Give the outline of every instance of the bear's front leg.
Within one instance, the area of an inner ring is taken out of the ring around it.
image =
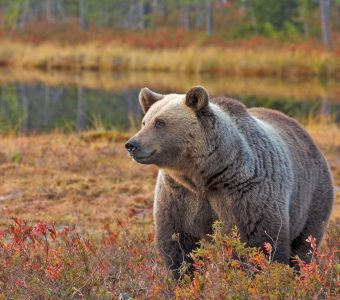
[[[273,205],[274,209],[267,209],[267,211],[262,210],[263,214],[259,208],[259,215],[256,219],[254,213],[253,218],[246,219],[246,221],[239,222],[239,229],[241,238],[248,246],[262,249],[266,252],[264,248],[265,243],[270,243],[273,249],[271,255],[273,260],[281,263],[288,264],[290,259],[291,252],[289,234],[289,217],[274,207],[277,205]]]
[[[180,268],[183,262],[189,263],[189,273],[193,271],[192,260],[189,256],[189,253],[196,248],[199,238],[193,236],[188,231],[185,225],[190,218],[190,192],[176,182],[170,177],[160,172],[158,177],[155,195],[154,210],[155,232],[155,240],[157,249],[162,256],[169,270],[171,270],[175,278],[179,279],[181,275]]]
[[[187,273],[191,274],[193,272],[194,268],[192,264],[193,262],[189,255],[189,254],[197,245],[198,240],[191,236],[185,233],[181,232],[171,234],[169,230],[166,235],[160,227],[156,232],[156,245],[158,250],[162,256],[165,262],[168,269],[171,270],[174,277],[177,281],[181,275],[180,269],[183,262],[189,263]]]

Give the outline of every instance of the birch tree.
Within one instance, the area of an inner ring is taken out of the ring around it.
[[[206,0],[206,30],[209,36],[213,35],[212,34],[213,28],[213,5],[212,0]]]
[[[330,22],[330,0],[320,0],[320,10],[321,18],[322,36],[323,44],[327,47],[329,47],[331,42]]]
[[[78,0],[79,10],[79,24],[82,29],[86,29],[87,25],[86,18],[86,5],[85,1],[87,0]]]

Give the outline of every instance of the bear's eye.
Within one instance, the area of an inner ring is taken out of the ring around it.
[[[161,120],[156,120],[155,124],[155,128],[161,128],[165,126],[165,122]]]
[[[145,126],[145,121],[143,121],[142,124],[142,126]]]

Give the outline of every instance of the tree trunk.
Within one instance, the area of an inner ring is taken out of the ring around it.
[[[322,34],[323,44],[327,47],[329,47],[331,42],[330,23],[330,0],[320,0],[320,12],[321,16]]]
[[[190,29],[189,16],[189,9],[188,5],[184,5],[181,10],[182,24],[183,28],[187,31],[191,30]]]
[[[196,30],[199,30],[202,26],[203,23],[202,18],[206,17],[204,16],[206,15],[202,15],[202,7],[199,5],[195,5],[194,11],[195,19],[195,23],[194,25]]]
[[[1,8],[1,27],[4,28],[6,27],[6,22],[7,6],[7,1],[3,0],[5,1],[2,1]]]
[[[336,17],[336,27],[339,32],[340,30],[340,4],[337,4],[336,9],[337,12]]]
[[[26,26],[28,17],[29,9],[29,3],[30,5],[29,1],[26,1],[23,5],[23,11],[20,17],[19,24],[19,28],[20,30],[24,30]]]
[[[137,15],[138,21],[137,28],[140,29],[144,29],[144,2],[143,0],[139,0],[137,6]]]
[[[37,21],[41,21],[42,17],[43,5],[39,0],[34,0],[32,4],[32,16],[33,20]]]
[[[300,0],[299,5],[299,11],[300,17],[303,27],[303,32],[305,37],[308,37],[309,35],[309,30],[308,19],[308,15],[307,17],[308,10],[307,5],[308,7],[308,2],[305,0]]]
[[[57,0],[56,3],[56,10],[59,16],[63,19],[67,18],[66,17],[66,13],[64,8],[61,2],[61,0]]]
[[[82,29],[86,29],[87,28],[86,17],[86,13],[85,0],[78,0],[79,10],[79,24]]]
[[[213,13],[212,0],[206,0],[206,30],[209,36],[213,35],[212,34],[213,28]]]
[[[249,11],[250,9],[250,20],[256,34],[258,34],[258,27],[257,20],[255,14],[254,9],[252,6],[248,7]]]
[[[153,10],[157,12],[163,19],[165,15],[165,7],[163,1],[164,0],[154,0],[152,3]]]
[[[53,22],[54,18],[53,18],[52,1],[53,0],[46,0],[45,3],[46,18],[47,22]]]

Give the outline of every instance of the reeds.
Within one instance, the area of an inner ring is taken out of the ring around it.
[[[10,42],[2,42],[0,49],[0,64],[4,66],[27,68],[31,69],[36,68],[50,70],[54,69],[77,70],[128,70],[151,71],[197,74],[202,73],[221,73],[236,76],[264,76],[287,77],[307,77],[316,76],[340,78],[340,56],[333,52],[323,51],[319,49],[314,51],[288,47],[278,48],[265,47],[247,48],[208,46],[204,47],[192,46],[184,48],[170,49],[139,49],[113,43],[104,44],[95,42],[73,46],[65,46],[49,43],[35,45]]]

